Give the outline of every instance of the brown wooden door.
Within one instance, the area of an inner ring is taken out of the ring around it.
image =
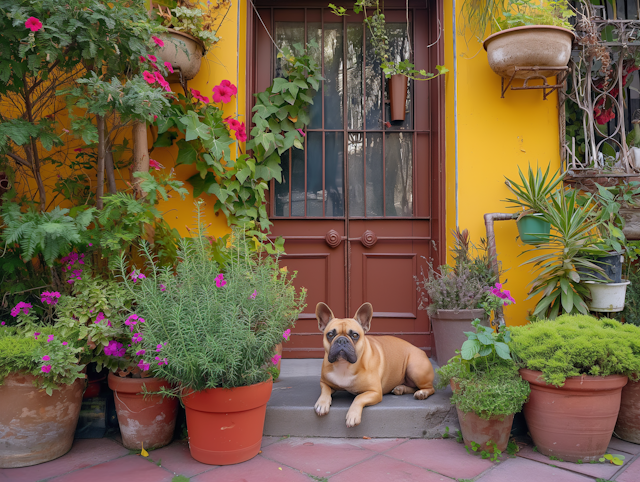
[[[371,302],[375,310],[371,334],[391,334],[402,337],[431,354],[433,343],[426,311],[418,310],[419,299],[414,278],[425,264],[424,258],[440,258],[446,253],[432,250],[433,243],[443,239],[444,218],[442,196],[443,170],[442,85],[440,81],[409,82],[405,121],[390,122],[385,79],[370,43],[360,15],[337,17],[326,8],[307,7],[258,2],[259,8],[250,27],[255,36],[250,47],[253,92],[263,91],[280,73],[271,36],[279,47],[315,40],[320,47],[312,53],[323,67],[324,82],[310,109],[311,122],[306,131],[304,151],[293,149],[282,155],[283,182],[271,185],[270,202],[273,235],[285,237],[284,265],[298,272],[296,285],[308,289],[307,308],[296,324],[290,342],[285,345],[284,357],[323,357],[322,340],[314,314],[316,303],[325,301],[338,317],[352,316],[363,302]],[[412,57],[417,66],[433,70],[441,57],[442,39],[430,47],[438,38],[436,2],[409,4],[408,14],[403,1],[396,3],[386,0],[385,11],[391,54],[398,60]],[[409,17],[409,41],[407,34],[407,13]]]

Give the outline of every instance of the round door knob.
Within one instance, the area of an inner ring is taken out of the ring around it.
[[[341,237],[338,232],[332,229],[326,233],[325,238],[326,242],[331,248],[335,248],[340,245],[341,241]]]
[[[376,243],[377,241],[377,237],[374,232],[370,230],[366,230],[362,235],[361,238],[361,242],[365,247],[369,248],[373,247]]]

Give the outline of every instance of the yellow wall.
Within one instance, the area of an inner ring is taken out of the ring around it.
[[[246,1],[232,2],[231,8],[218,33],[221,38],[220,42],[208,52],[200,71],[196,77],[188,82],[188,87],[200,91],[202,95],[212,98],[212,88],[224,80],[228,80],[238,87],[238,93],[224,108],[225,117],[238,115],[238,120],[249,124],[245,116],[246,74]],[[177,195],[168,201],[160,204],[159,209],[165,213],[164,218],[173,227],[177,228],[183,236],[187,235],[186,226],[193,227],[194,201],[192,194],[188,194],[183,201]],[[214,215],[213,208],[215,197],[208,195],[202,195],[207,205],[205,223],[212,223],[208,234],[219,237],[229,232],[224,214]],[[167,168],[173,167],[179,150],[174,146],[154,150],[151,154],[151,158],[155,159]],[[176,166],[177,179],[184,181],[197,172],[194,166]],[[172,91],[181,92],[182,88],[179,84],[172,84]],[[191,185],[185,185],[191,192]]]
[[[503,178],[518,179],[518,166],[525,171],[530,164],[546,167],[550,162],[552,171],[560,168],[557,92],[543,102],[541,90],[517,91],[508,90],[501,100],[500,77],[489,68],[486,53],[479,42],[454,32],[457,37],[457,116],[458,140],[458,217],[460,228],[467,228],[475,242],[486,235],[483,214],[494,212],[511,212],[503,200],[510,194]],[[527,312],[533,308],[537,299],[524,301],[528,294],[528,285],[533,279],[530,266],[520,266],[530,255],[518,256],[527,248],[517,239],[516,221],[500,221],[495,223],[498,258],[506,272],[503,279],[509,279],[505,287],[510,290],[517,303],[505,309],[507,325],[525,324]],[[444,37],[445,41],[445,65],[451,70],[446,76],[446,215],[448,232],[456,226],[454,118],[453,17],[451,2],[445,1]],[[448,246],[453,245],[450,232],[447,239]],[[464,2],[458,1],[458,8]]]

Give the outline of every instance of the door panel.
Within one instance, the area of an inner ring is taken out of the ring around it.
[[[440,196],[443,192],[442,122],[441,80],[408,83],[405,121],[390,122],[385,79],[363,23],[363,14],[336,18],[321,2],[310,0],[308,4],[286,0],[256,0],[259,16],[252,19],[254,37],[251,85],[258,91],[281,75],[282,67],[268,33],[280,48],[312,40],[319,46],[309,52],[322,67],[324,80],[309,110],[311,121],[305,130],[304,151],[293,149],[282,154],[283,182],[270,185],[270,215],[273,222],[272,237],[284,236],[286,253],[281,264],[298,272],[294,285],[308,289],[307,307],[300,317],[284,350],[284,357],[323,357],[322,340],[314,314],[316,303],[326,302],[337,317],[351,317],[363,302],[371,302],[375,310],[371,333],[397,335],[431,354],[432,338],[427,312],[418,309],[419,299],[415,281],[427,257],[443,257],[445,250],[431,252],[432,244],[443,238],[443,211]],[[385,11],[391,58],[397,61],[412,57],[418,67],[433,71],[442,57],[437,18],[442,12],[436,0],[416,1],[394,0],[386,0]],[[265,44],[272,45],[267,59]]]

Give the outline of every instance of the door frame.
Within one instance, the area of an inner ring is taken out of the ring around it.
[[[442,75],[433,80],[429,80],[429,95],[431,107],[430,122],[433,142],[431,142],[431,197],[430,201],[432,238],[438,248],[434,254],[434,263],[441,265],[446,263],[447,248],[446,239],[446,188],[445,113],[445,76]],[[247,125],[251,126],[252,110],[256,100],[253,94],[257,90],[256,57],[258,51],[255,32],[257,28],[263,28],[256,16],[255,9],[272,7],[285,8],[327,8],[327,0],[254,0],[248,2],[246,14],[246,113],[245,117]],[[430,65],[444,65],[444,21],[443,0],[426,0],[429,17],[429,41],[432,45],[428,52]],[[407,5],[407,0],[385,0],[385,9],[404,10]],[[425,9],[425,0],[408,0],[408,8]],[[336,2],[342,5],[346,2]],[[416,184],[421,181],[416,179]]]

